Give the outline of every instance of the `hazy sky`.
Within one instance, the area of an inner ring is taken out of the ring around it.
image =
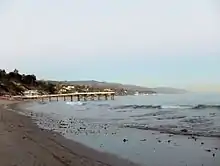
[[[21,72],[37,74],[38,78],[68,80],[77,80],[90,79],[122,82],[150,86],[163,86],[186,87],[198,85],[210,85],[220,86],[220,0],[0,0],[0,67],[9,70],[16,68]]]

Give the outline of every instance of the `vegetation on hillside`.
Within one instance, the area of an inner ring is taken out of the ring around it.
[[[30,75],[20,74],[18,70],[16,68],[14,71],[10,72],[7,73],[5,70],[0,69],[0,95],[21,95],[27,90],[37,90],[40,92],[38,93],[47,94],[51,94],[56,93],[56,89],[54,84],[42,81],[38,81],[35,75]]]
[[[0,69],[0,96],[3,95],[24,95],[24,92],[30,90],[36,90],[40,94],[47,94],[64,93],[85,92],[105,91],[107,90],[105,88],[89,86],[90,85],[74,85],[72,89],[67,89],[67,87],[72,85],[67,85],[63,84],[60,82],[53,82],[49,81],[37,80],[36,76],[32,74],[33,75],[27,74],[20,74],[18,70],[16,68],[15,70],[11,72],[7,72],[4,70]],[[118,90],[121,95],[123,93],[120,93],[123,90]],[[107,89],[108,90],[112,91],[110,90],[112,89]]]

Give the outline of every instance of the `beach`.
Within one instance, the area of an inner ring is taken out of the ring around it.
[[[220,105],[218,105],[220,95],[189,95],[171,95],[145,96],[134,96],[116,97],[114,101],[110,100],[92,101],[58,101],[32,102],[20,102],[15,105],[16,101],[4,101],[1,107],[1,119],[0,128],[1,130],[0,155],[4,156],[1,164],[4,166],[16,164],[21,166],[38,165],[73,165],[98,166],[102,165],[123,166],[135,165],[144,166],[162,166],[166,165],[173,166],[218,166],[220,162],[220,130],[219,125]]]
[[[119,159],[112,155],[95,151],[95,150],[89,148],[73,141],[68,140],[56,133],[48,131],[43,129],[39,129],[28,117],[16,113],[16,106],[11,104],[22,104],[21,102],[2,100],[0,100],[0,113],[1,117],[0,124],[0,157],[1,155],[0,164],[2,166],[73,166],[111,166],[120,166],[135,165],[130,162],[125,160]],[[12,110],[11,106],[13,107],[13,112]]]

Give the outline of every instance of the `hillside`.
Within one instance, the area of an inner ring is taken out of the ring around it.
[[[51,94],[56,92],[55,85],[47,82],[42,81],[38,81],[35,75],[30,75],[20,74],[16,69],[12,72],[7,73],[5,70],[1,70],[0,68],[0,95],[22,95],[25,91],[30,90],[37,90],[42,94]]]
[[[46,80],[49,82],[55,84],[71,85],[78,86],[83,86],[83,85],[91,87],[95,89],[100,89],[102,90],[107,89],[111,89],[117,93],[115,94],[122,95],[126,95],[124,94],[131,95],[132,95],[137,91],[145,93],[155,93],[155,92],[148,88],[144,87],[142,87],[134,85],[126,85],[118,83],[115,83],[101,82],[93,80],[79,81],[56,81]],[[126,94],[125,92],[126,90]]]
[[[130,92],[131,93],[135,93],[136,91],[146,93],[154,93],[171,94],[175,94],[186,93],[187,91],[183,89],[180,89],[168,87],[162,87],[150,88],[141,86],[125,84],[115,83],[107,82],[103,82],[92,80],[85,80],[83,81],[66,81],[58,82],[60,83],[68,85],[86,85],[94,87],[105,88],[120,89],[124,89]],[[49,81],[53,83],[58,83],[57,81]]]
[[[51,94],[61,92],[59,91],[64,89],[62,88],[69,87],[66,85],[72,85],[75,87],[71,90],[68,90],[68,92],[73,92],[96,91],[100,91],[111,90],[115,91],[117,95],[133,95],[135,92],[152,94],[153,93],[176,94],[183,93],[187,92],[185,90],[166,87],[151,88],[134,85],[115,83],[95,81],[96,80],[74,81],[61,81],[37,80],[36,76],[32,74],[33,75],[29,75],[21,74],[16,69],[12,72],[8,72],[8,73],[4,70],[0,70],[0,95],[22,95],[25,91],[30,90],[35,90],[39,91],[40,94]]]

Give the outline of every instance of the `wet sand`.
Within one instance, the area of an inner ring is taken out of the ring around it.
[[[66,139],[62,136],[56,133],[51,132],[47,130],[40,129],[33,123],[31,119],[25,116],[16,113],[16,109],[12,111],[11,107],[16,108],[15,103],[22,104],[21,102],[12,101],[0,100],[0,154],[1,158],[0,163],[1,166],[63,166],[124,166],[136,165],[128,161],[120,159],[115,156],[108,154],[99,152],[89,148],[79,143]]]

